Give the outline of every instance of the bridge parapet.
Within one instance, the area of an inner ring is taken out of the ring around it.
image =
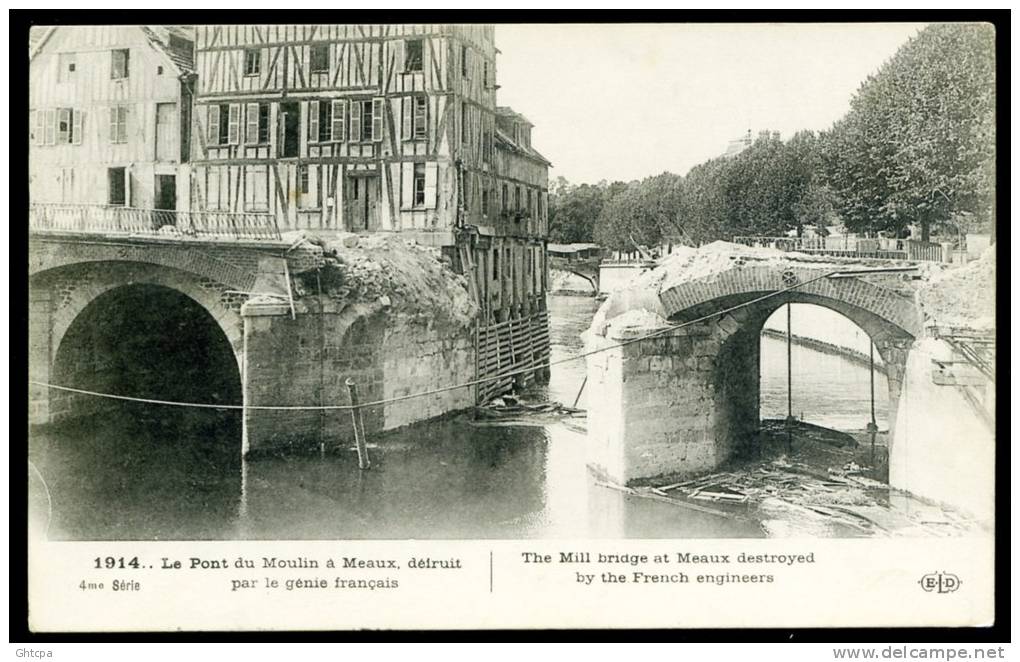
[[[178,236],[244,240],[281,240],[281,235],[274,215],[266,213],[231,213],[215,211],[185,211],[135,208],[122,206],[77,204],[32,203],[29,207],[29,229],[35,232],[49,231],[127,235],[154,235],[168,237]]]

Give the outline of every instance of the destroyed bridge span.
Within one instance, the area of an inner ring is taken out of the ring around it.
[[[822,257],[718,242],[699,249],[686,249],[634,280],[628,287],[611,295],[597,313],[587,334],[587,362],[589,465],[618,484],[638,484],[662,477],[685,477],[714,470],[732,457],[755,453],[760,403],[760,336],[764,323],[778,308],[790,303],[815,304],[841,313],[869,335],[886,368],[889,393],[890,484],[942,501],[969,501],[951,486],[978,484],[957,478],[962,464],[982,476],[994,465],[994,425],[989,413],[994,407],[994,374],[982,374],[942,337],[936,311],[926,308],[924,292],[932,281],[954,273],[941,263]],[[965,510],[987,512],[988,503],[963,503]]]

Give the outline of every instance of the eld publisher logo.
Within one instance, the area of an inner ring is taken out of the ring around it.
[[[924,575],[918,582],[926,592],[947,593],[953,592],[957,590],[962,582],[955,574],[943,572],[935,572]]]

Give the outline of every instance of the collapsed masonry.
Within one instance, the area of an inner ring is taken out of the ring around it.
[[[377,402],[470,381],[475,367],[473,332],[477,311],[463,276],[455,274],[437,250],[421,246],[399,237],[343,235],[325,238],[303,233],[287,238],[296,243],[308,242],[323,249],[320,267],[292,275],[294,312],[277,297],[254,298],[245,305],[246,404],[250,406],[290,404],[345,405],[351,403],[345,382],[348,378],[356,381],[361,402]],[[246,448],[252,452],[323,443],[331,445],[352,439],[350,411],[344,410],[256,410],[247,412]],[[474,406],[474,389],[462,388],[432,395],[364,407],[365,430],[370,434]]]

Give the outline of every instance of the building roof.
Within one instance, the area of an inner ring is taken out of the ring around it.
[[[182,74],[195,72],[194,61],[194,41],[192,28],[184,26],[140,26],[143,32],[156,49],[164,53]]]
[[[602,249],[601,245],[593,243],[580,243],[562,244],[548,243],[547,248],[548,252],[559,253],[574,253],[586,250],[597,249]]]
[[[194,72],[193,28],[186,26],[137,26],[157,51],[165,55],[172,65],[182,74]],[[48,40],[60,26],[49,26],[45,27],[34,27],[30,30],[29,39],[30,59],[36,56]]]
[[[511,108],[506,106],[496,106],[495,113],[500,116],[512,118],[516,121],[532,127],[535,126],[526,117],[519,113],[518,113]]]
[[[532,147],[520,144],[513,140],[513,138],[498,128],[495,129],[495,144],[497,148],[501,148],[540,162],[548,166],[553,165],[544,156]]]

